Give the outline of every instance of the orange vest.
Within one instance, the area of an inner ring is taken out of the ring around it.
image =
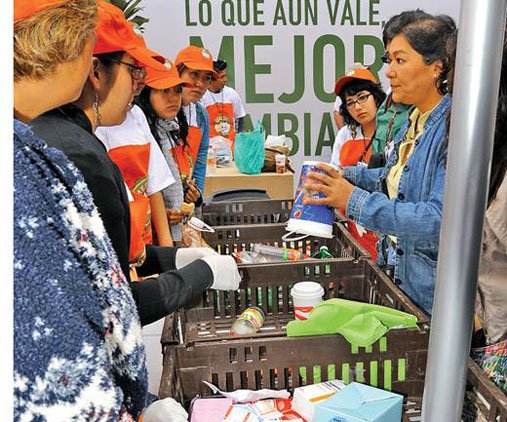
[[[340,150],[340,162],[343,167],[356,165],[363,155],[366,148],[370,144],[370,139],[360,139],[358,140],[350,140],[344,143]],[[349,231],[352,235],[370,254],[375,261],[377,257],[376,244],[378,240],[378,235],[374,232],[367,230],[361,235],[358,230],[356,224],[349,220],[348,221]],[[365,163],[368,163],[370,159],[372,149],[370,145],[367,152],[362,159]]]
[[[131,226],[131,242],[129,254],[129,261],[134,262],[143,253],[144,245],[152,243],[151,212],[149,201],[146,193],[150,152],[150,144],[142,145],[127,145],[110,149],[108,153],[113,161],[117,164],[127,185],[135,199],[129,203]]]
[[[234,141],[236,137],[234,115],[233,105],[230,103],[215,103],[207,106],[207,110],[210,118],[210,138],[217,136],[222,136],[233,141]]]
[[[174,147],[172,150],[173,157],[177,165],[182,179],[189,179],[192,177],[193,171],[203,136],[199,127],[190,126],[187,138],[187,146],[179,145]]]

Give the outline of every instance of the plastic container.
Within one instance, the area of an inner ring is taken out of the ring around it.
[[[292,288],[290,294],[293,300],[294,312],[295,318],[299,320],[307,320],[310,313],[317,304],[323,300],[324,293],[324,289],[319,283],[310,281],[296,283]]]
[[[275,157],[276,173],[281,173],[281,174],[285,173],[286,169],[286,156],[282,154],[276,154]]]
[[[298,261],[304,258],[303,254],[299,251],[294,249],[282,248],[279,247],[260,244],[254,244],[251,249],[256,253],[260,254],[271,260],[286,261]]]
[[[210,174],[215,174],[217,169],[217,160],[213,145],[209,145],[208,149],[207,164],[207,173]]]
[[[308,195],[312,198],[325,198],[322,193],[308,191],[305,187],[307,180],[307,176],[310,171],[328,174],[315,166],[320,162],[312,161],[305,161],[303,164],[291,214],[287,227],[287,231],[294,233],[321,237],[326,238],[332,238],[333,224],[335,218],[333,209],[325,205],[307,205],[303,204],[303,198]]]
[[[231,328],[231,335],[248,335],[255,334],[261,328],[263,324],[265,319],[265,315],[262,309],[255,306],[253,306],[246,309],[236,320],[233,324]]]

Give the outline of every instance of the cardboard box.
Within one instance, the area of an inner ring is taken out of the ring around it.
[[[328,399],[317,404],[315,410],[313,421],[316,422],[400,422],[402,417],[402,412],[403,396],[359,383],[351,383],[338,394],[332,396]]]
[[[292,405],[292,409],[293,409],[309,422],[312,422],[316,405],[320,402],[324,401],[346,387],[341,381],[336,380],[332,380],[311,385],[300,387],[295,389]]]

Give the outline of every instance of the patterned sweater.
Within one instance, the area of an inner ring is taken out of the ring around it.
[[[88,189],[81,175],[62,153],[47,146],[32,134],[29,127],[15,119],[14,126],[14,355],[14,421],[131,421],[138,416],[145,404],[147,389],[147,378],[145,356],[138,314],[130,291]]]

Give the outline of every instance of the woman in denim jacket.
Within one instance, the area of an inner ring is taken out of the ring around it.
[[[341,173],[326,165],[319,165],[328,172],[328,176],[311,173],[312,180],[320,182],[309,186],[312,190],[321,192],[327,197],[322,199],[307,199],[306,203],[321,204],[346,208],[346,214],[349,219],[381,234],[377,247],[379,264],[395,264],[395,282],[420,306],[429,314],[432,310],[442,212],[446,156],[446,115],[450,109],[451,103],[446,91],[446,81],[449,65],[446,49],[446,40],[455,31],[455,23],[447,16],[433,16],[419,10],[402,13],[393,17],[387,25],[389,32],[385,61],[388,65],[386,74],[390,81],[394,101],[413,105],[400,138],[395,143],[394,149],[385,167],[374,169],[358,166],[345,167]]]

